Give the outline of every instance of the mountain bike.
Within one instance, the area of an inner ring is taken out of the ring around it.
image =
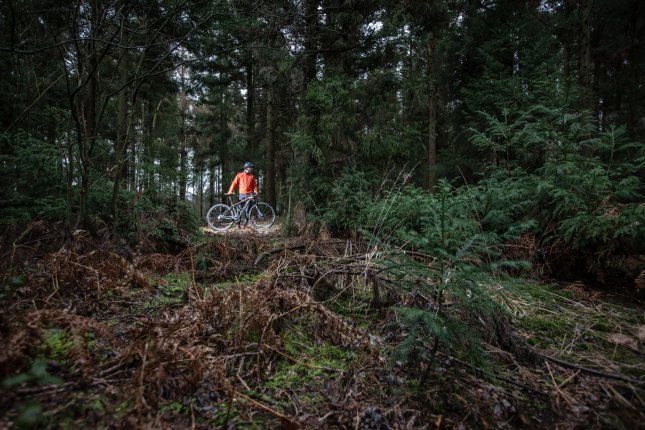
[[[259,201],[257,195],[246,198],[236,203],[233,203],[232,196],[228,195],[229,205],[223,204],[217,204],[210,208],[206,216],[207,223],[212,230],[221,231],[228,229],[235,223],[250,224],[254,229],[261,230],[267,229],[272,226],[275,220],[275,210],[267,203]]]

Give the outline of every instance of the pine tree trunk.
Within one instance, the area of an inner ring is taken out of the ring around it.
[[[275,119],[274,92],[275,90],[271,83],[267,89],[267,130],[266,147],[265,162],[266,166],[264,178],[264,192],[265,200],[275,207],[275,131]]]
[[[246,113],[247,145],[252,155],[255,156],[257,152],[257,143],[255,137],[255,88],[254,69],[252,61],[251,59],[246,66],[246,86],[247,94]]]
[[[227,116],[224,108],[225,104],[225,94],[223,90],[220,91],[220,102],[222,107],[219,114],[221,143],[220,144],[221,148],[220,152],[221,168],[221,178],[218,193],[220,193],[222,203],[228,204],[227,198],[224,194],[227,192],[233,178],[229,171],[230,170],[229,151],[229,147],[227,133],[224,133],[228,126]]]
[[[180,101],[179,111],[180,117],[179,146],[179,162],[180,166],[178,186],[179,199],[182,201],[186,201],[186,194],[188,170],[188,164],[187,157],[188,153],[187,148],[187,134],[186,132],[189,103],[185,87],[185,70],[182,66],[181,71],[181,83],[182,87],[179,95]]]
[[[69,233],[72,229],[73,219],[72,221],[73,213],[73,191],[74,169],[74,161],[72,139],[72,135],[71,130],[68,129],[67,134],[67,152],[66,154],[67,158],[66,169],[66,229]]]
[[[216,193],[216,176],[217,172],[216,169],[216,165],[212,157],[209,166],[209,208],[215,204],[215,196],[219,191]],[[223,203],[224,201],[222,198],[221,202]]]
[[[117,104],[117,136],[115,152],[116,156],[116,164],[112,195],[112,221],[115,225],[118,221],[118,193],[120,186],[121,179],[127,174],[127,165],[124,159],[128,144],[128,138],[129,132],[128,119],[127,96],[126,86],[128,78],[128,55],[127,50],[123,49],[121,62],[119,64],[119,85],[121,89],[118,95]]]
[[[645,12],[645,8],[642,1],[638,0],[632,1],[632,8],[633,12],[631,16],[630,31],[629,37],[630,45],[628,53],[629,57],[630,81],[630,107],[628,110],[628,123],[631,129],[636,129],[642,111],[639,94],[642,87],[641,76],[642,60],[639,62],[639,54],[642,59],[643,47],[643,38],[639,34],[639,27],[642,34],[642,20],[640,27],[639,22]]]
[[[153,165],[152,144],[152,106],[150,100],[142,100],[141,107],[142,135],[143,155],[142,159],[141,184],[141,190],[150,191],[152,186]]]
[[[434,33],[429,33],[426,46],[429,66],[428,80],[430,84],[430,89],[428,97],[428,136],[427,159],[427,168],[428,170],[427,185],[430,190],[434,187],[435,183],[434,172],[437,160],[437,129],[436,125],[437,117],[437,97],[438,93],[437,88],[438,84],[437,57],[437,41]]]
[[[180,149],[179,153],[180,163],[180,167],[178,188],[179,200],[186,201],[187,176],[188,163],[187,159],[188,155],[186,139],[185,122],[186,121],[185,117],[182,117],[182,124],[180,134]]]
[[[78,141],[79,147],[80,169],[80,191],[79,200],[80,204],[79,217],[79,225],[83,228],[89,228],[88,198],[90,183],[90,149],[96,140],[97,127],[96,120],[97,79],[96,70],[97,57],[95,41],[88,41],[88,72],[92,74],[88,78],[88,82],[85,96],[83,102],[83,109],[85,124],[84,134],[79,135]]]
[[[591,98],[592,94],[592,77],[591,48],[591,0],[579,0],[579,33],[578,38],[579,82],[584,94],[584,102],[586,108],[593,109]]]
[[[305,57],[303,65],[303,79],[304,83],[303,88],[303,96],[306,95],[307,88],[309,83],[316,78],[317,39],[318,19],[317,11],[319,2],[316,0],[305,0],[305,26],[304,39]]]
[[[196,171],[194,171],[193,180],[193,188],[198,191],[199,211],[199,217],[201,218],[204,214],[204,203],[203,180],[203,172],[204,170],[201,164],[195,165],[195,170],[199,168],[199,173]],[[196,185],[197,177],[199,177],[199,186]]]
[[[129,171],[127,176],[129,183],[129,188],[132,192],[137,190],[137,182],[138,178],[137,171],[137,140],[138,139],[134,138],[130,140],[130,152],[129,161],[126,165]],[[132,110],[134,111],[134,105]],[[134,112],[131,114],[134,115]]]
[[[307,93],[310,83],[316,79],[317,71],[316,64],[318,53],[318,40],[317,36],[318,26],[318,0],[306,0],[304,7],[305,18],[304,47],[305,48],[303,66],[302,65],[303,81],[301,97],[303,105],[303,112],[304,116],[312,118],[312,121],[304,121],[302,132],[306,135],[313,135],[315,126],[312,126],[313,118],[313,114],[310,104],[307,100]],[[303,163],[308,166],[313,166],[313,161],[309,154],[296,153],[296,163]]]

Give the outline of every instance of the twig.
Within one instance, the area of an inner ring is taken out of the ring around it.
[[[41,386],[20,388],[16,389],[15,393],[20,396],[31,395],[40,395],[45,394],[50,395],[56,393],[65,391],[68,389],[78,386],[78,382],[71,381],[73,382],[69,382],[61,384],[53,384]]]
[[[252,391],[251,389],[241,376],[240,377],[239,370],[238,373],[236,375],[237,378],[247,391]]]
[[[573,405],[569,395],[565,394],[560,388],[560,385],[557,384],[554,377],[550,367],[548,363],[549,362],[545,360],[545,362],[554,387],[557,392],[566,402],[570,409],[573,408]]]
[[[102,378],[103,378],[110,375],[110,374],[115,373],[131,363],[126,360],[121,360],[121,361],[114,365],[110,367],[99,372],[98,376]]]
[[[297,245],[287,246],[273,249],[273,250],[263,252],[259,254],[254,263],[254,266],[258,266],[263,260],[269,256],[283,251],[290,250],[300,250],[308,248],[308,244],[299,244]],[[317,244],[320,245],[334,245],[344,243],[349,243],[353,241],[338,240],[330,241]]]
[[[147,403],[144,397],[144,383],[145,369],[147,358],[148,347],[149,343],[146,341],[143,354],[142,360],[141,371],[139,377],[139,386],[137,390],[137,396],[136,401],[138,412],[142,412],[141,407],[148,407]]]
[[[559,387],[563,387],[565,385],[570,381],[577,376],[578,376],[581,371],[580,370],[576,370],[576,372],[571,375],[564,381],[560,384],[559,383]]]
[[[258,408],[280,419],[284,427],[292,429],[296,429],[301,428],[299,424],[288,417],[273,409],[263,404],[248,396],[237,391],[234,391],[234,394],[247,401]]]
[[[631,378],[618,374],[613,374],[602,372],[597,370],[591,369],[584,367],[568,362],[562,360],[557,358],[546,355],[535,350],[532,351],[544,359],[555,363],[568,368],[579,370],[583,372],[595,376],[610,379],[618,380],[640,386],[645,385],[645,381]]]
[[[623,396],[618,392],[616,390],[614,387],[608,384],[607,386],[611,391],[613,393],[614,397],[618,399],[618,403],[622,404],[622,405],[631,409],[636,410],[636,408]],[[607,388],[605,388],[605,384],[600,383],[602,384],[600,384],[603,389],[607,393],[608,397],[612,397],[612,396],[607,390]]]

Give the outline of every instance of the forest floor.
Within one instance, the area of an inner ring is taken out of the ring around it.
[[[0,340],[0,428],[166,428],[170,429],[245,428],[367,428],[371,429],[508,428],[642,428],[645,421],[645,317],[641,303],[620,304],[580,283],[548,285],[524,279],[482,286],[508,311],[513,341],[485,340],[481,345],[485,361],[473,362],[454,356],[445,348],[432,349],[432,358],[412,366],[392,358],[407,334],[395,311],[397,307],[428,306],[428,298],[418,291],[376,292],[367,263],[373,250],[361,242],[344,239],[285,238],[278,227],[264,234],[245,229],[205,235],[200,243],[175,252],[133,253],[122,241],[93,239],[79,231],[71,240],[51,230],[43,230],[18,245],[2,249]]]

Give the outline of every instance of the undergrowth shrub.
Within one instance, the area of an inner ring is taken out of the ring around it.
[[[492,268],[496,266],[505,242],[517,238],[535,226],[533,220],[521,218],[526,205],[524,193],[514,189],[513,182],[502,182],[492,179],[473,186],[456,188],[443,180],[439,186],[439,192],[435,194],[413,187],[406,187],[399,192],[392,193],[374,203],[369,209],[363,231],[366,236],[393,246],[417,251],[452,262],[465,260]],[[504,262],[508,265],[514,262]]]
[[[15,226],[23,226],[34,219],[59,220],[65,218],[66,204],[64,198],[64,175],[60,151],[55,145],[46,143],[24,131],[19,131],[11,133],[0,133],[0,148],[7,148],[0,155],[0,231]]]
[[[507,204],[508,212],[492,213],[496,208],[492,201],[508,199],[511,203],[522,199],[499,192],[493,184],[456,188],[443,180],[436,195],[411,186],[385,193],[368,208],[362,230],[364,236],[391,255],[398,255],[401,250],[423,256],[421,262],[403,256],[386,270],[398,280],[397,285],[410,295],[422,297],[421,303],[394,308],[398,316],[398,328],[404,337],[392,359],[408,364],[413,369],[427,368],[436,361],[438,351],[455,355],[480,365],[485,361],[480,346],[483,339],[499,343],[507,331],[503,328],[508,325],[506,312],[490,298],[485,287],[506,274],[500,270],[502,241],[523,232],[531,226],[522,222],[512,222],[512,212],[519,204]],[[496,228],[484,229],[483,219]],[[508,266],[526,264],[521,262],[504,262]],[[497,217],[507,218],[509,222],[492,221]]]
[[[373,201],[373,190],[376,186],[376,182],[373,176],[359,170],[350,170],[331,182],[320,178],[312,182],[314,193],[317,197],[314,203],[310,198],[309,204],[313,211],[314,220],[322,223],[331,232],[337,235],[345,235],[359,230],[363,224],[366,213]]]
[[[481,182],[490,186],[496,179],[504,196],[522,195],[521,205],[505,206],[487,212],[497,216],[496,211],[504,211],[510,218],[504,222],[523,221],[530,225],[542,247],[549,250],[551,265],[556,276],[566,278],[589,278],[590,272],[597,272],[621,255],[642,255],[645,251],[645,227],[642,221],[645,217],[645,184],[642,179],[645,174],[645,149],[642,144],[630,140],[624,127],[610,127],[602,132],[596,132],[591,115],[570,113],[558,107],[539,105],[523,111],[504,112],[503,119],[484,114],[489,126],[484,132],[475,132],[472,142],[484,151],[504,154],[504,161],[487,165],[487,178]],[[493,227],[484,221],[484,228]],[[534,155],[527,161],[526,153]],[[591,280],[600,280],[595,275]]]
[[[149,251],[164,250],[175,250],[187,244],[189,239],[198,228],[199,222],[190,204],[179,200],[173,195],[166,195],[154,193],[144,193],[139,195],[133,194],[131,202],[126,206],[122,206],[123,213],[119,216],[118,230],[130,241],[136,244],[140,249]]]

